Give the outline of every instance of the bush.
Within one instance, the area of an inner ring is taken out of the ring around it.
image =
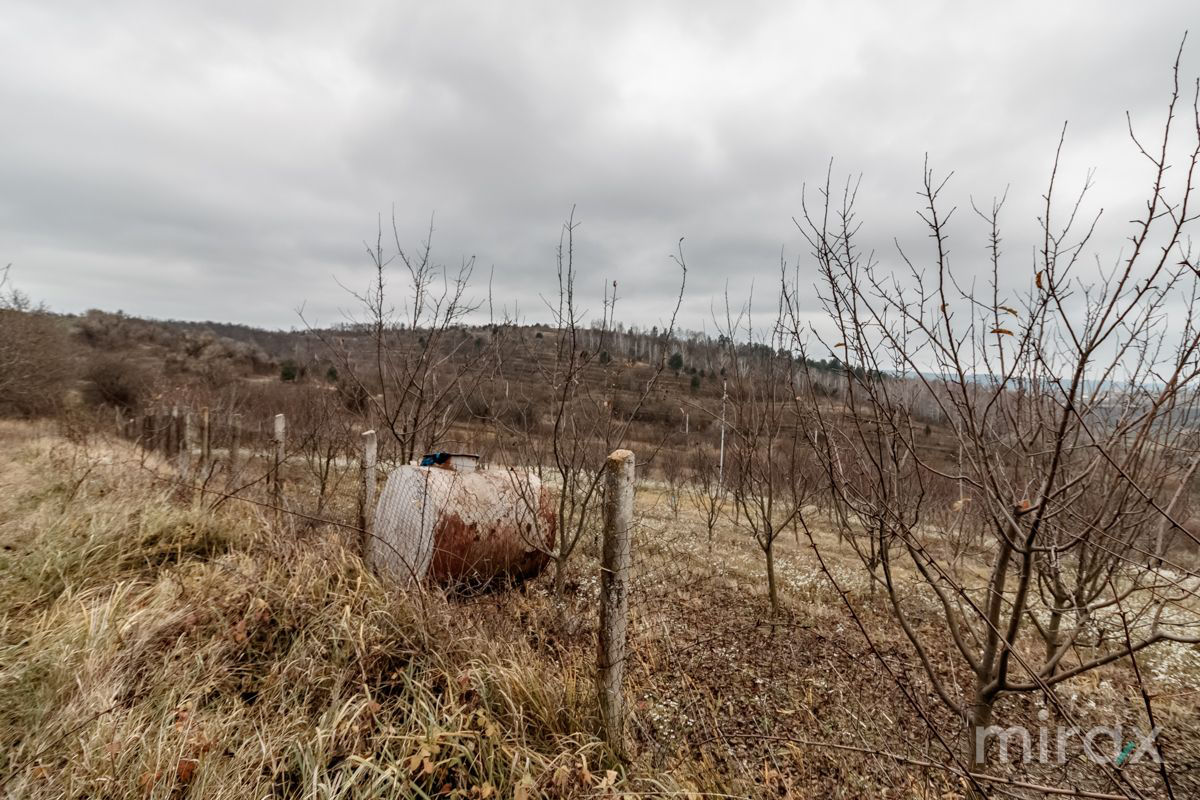
[[[338,395],[344,408],[353,414],[362,415],[366,413],[370,407],[371,397],[367,390],[359,382],[338,382],[337,387]]]
[[[62,320],[40,310],[30,310],[22,296],[13,293],[0,296],[0,414],[28,417],[52,414],[60,408],[74,373],[72,349],[67,328]]]
[[[115,356],[103,356],[92,363],[83,376],[88,382],[84,392],[85,400],[95,406],[105,405],[133,411],[140,406],[142,398],[150,384],[150,377],[143,368],[127,359]]]

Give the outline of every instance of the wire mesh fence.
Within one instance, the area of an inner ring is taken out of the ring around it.
[[[637,467],[625,593],[629,613],[620,665],[624,684],[622,716],[631,746],[665,768],[702,750],[716,770],[767,783],[766,774],[796,769],[797,755],[786,748],[817,731],[824,740],[859,747],[890,740],[897,726],[924,732],[930,727],[898,696],[916,668],[893,642],[852,644],[834,632],[847,622],[827,577],[796,568],[806,543],[798,523],[775,533],[777,578],[794,602],[772,612],[766,588],[767,555],[728,487],[695,469],[684,479],[650,459]],[[502,603],[498,589],[519,585],[554,608],[572,610],[571,641],[602,643],[601,610],[604,604],[604,507],[609,498],[601,481],[584,517],[578,546],[563,559],[558,526],[563,483],[552,470],[484,464],[469,456],[435,453],[430,463],[377,462],[364,435],[286,420],[280,434],[274,415],[243,419],[225,411],[193,411],[161,408],[135,419],[118,418],[116,430],[154,456],[156,472],[191,493],[218,502],[251,502],[284,534],[308,525],[332,525],[356,542],[370,568],[396,584],[448,587],[452,603]],[[826,748],[802,756],[807,769],[839,771],[838,757]],[[851,592],[867,592],[861,573],[831,564],[830,574]],[[926,736],[910,742],[904,758],[938,760],[938,745]],[[603,697],[605,669],[613,666],[612,656],[595,645],[597,697]],[[866,674],[855,666],[882,658],[904,679]],[[887,781],[890,768],[868,760],[876,781]],[[939,725],[952,730],[955,721],[941,718]]]

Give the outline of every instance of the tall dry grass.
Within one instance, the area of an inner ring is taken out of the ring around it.
[[[679,789],[612,763],[599,740],[594,695],[585,664],[537,658],[522,641],[501,641],[461,624],[455,603],[435,593],[405,597],[378,583],[334,531],[272,534],[258,511],[229,502],[213,513],[170,491],[122,445],[73,444],[22,425],[0,424],[0,689],[0,795],[28,798],[89,797],[470,797],[587,796],[615,791],[657,794]]]

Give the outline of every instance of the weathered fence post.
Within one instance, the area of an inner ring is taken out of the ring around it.
[[[284,414],[277,414],[274,418],[274,464],[272,472],[273,476],[273,498],[275,525],[276,529],[280,528],[281,511],[283,504],[283,482],[281,470],[285,455],[285,444],[286,422]]]
[[[157,408],[153,416],[154,426],[153,442],[150,449],[165,456],[168,444],[168,437],[167,424],[169,417],[165,408]]]
[[[360,493],[359,520],[360,535],[359,548],[360,552],[364,557],[368,551],[368,547],[373,521],[375,501],[376,482],[377,440],[375,431],[371,430],[362,433],[363,446],[361,467],[362,477],[362,488]]]
[[[202,407],[200,414],[200,462],[201,470],[207,470],[211,463],[211,442],[210,411],[208,407]]]
[[[605,487],[603,511],[603,548],[600,581],[600,617],[598,651],[598,690],[605,737],[610,748],[619,756],[624,756],[625,716],[623,686],[628,610],[628,576],[630,565],[630,542],[633,520],[635,457],[630,450],[616,450],[609,455],[605,467]]]
[[[240,451],[241,437],[241,414],[232,414],[230,422],[230,432],[228,480],[232,481],[238,473],[241,455]]]
[[[178,428],[179,418],[179,413],[178,406],[172,406],[166,413],[166,440],[164,454],[168,459],[174,458],[178,454],[179,432]]]
[[[181,480],[189,480],[194,436],[194,427],[193,412],[189,409],[185,409],[178,419],[180,431],[179,442],[178,467]]]

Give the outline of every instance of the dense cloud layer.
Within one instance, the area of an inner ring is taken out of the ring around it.
[[[547,318],[539,296],[552,291],[559,224],[577,204],[582,288],[597,298],[605,282],[620,282],[620,319],[646,326],[662,322],[677,275],[669,255],[683,235],[690,269],[684,323],[711,330],[710,305],[727,285],[736,298],[772,287],[781,256],[804,256],[794,225],[805,182],[820,182],[832,157],[835,174],[860,173],[863,231],[885,265],[895,262],[894,236],[920,256],[926,243],[916,215],[924,154],[939,171],[956,170],[946,195],[961,208],[952,243],[957,265],[968,273],[983,266],[983,229],[965,210],[1009,189],[1007,248],[1013,286],[1030,279],[1037,208],[1062,124],[1069,120],[1064,180],[1076,186],[1097,166],[1092,206],[1107,208],[1097,247],[1112,259],[1150,179],[1126,135],[1124,111],[1147,132],[1160,128],[1170,87],[1170,66],[1195,0],[1139,6],[1126,3],[916,4],[813,4],[785,12],[776,4],[599,4],[582,11],[573,4],[329,3],[50,3],[8,2],[0,30],[0,258],[25,290],[60,310],[119,309],[148,316],[227,320],[290,328],[302,302],[310,319],[332,323],[350,302],[335,280],[357,287],[367,278],[362,242],[393,206],[406,242],[417,243],[435,211],[437,254],[450,265],[478,256],[481,294],[494,265],[494,301],[535,321]],[[1200,68],[1196,44],[1184,52],[1187,75]]]

